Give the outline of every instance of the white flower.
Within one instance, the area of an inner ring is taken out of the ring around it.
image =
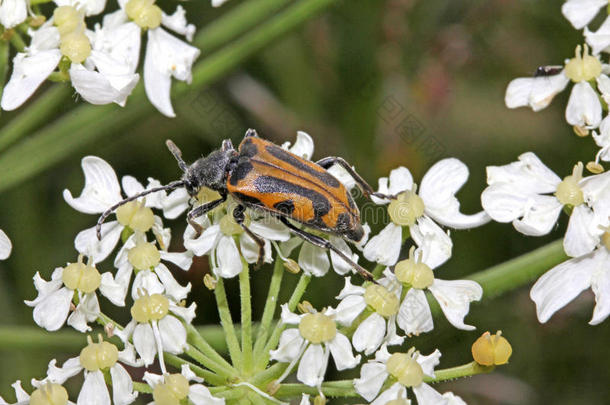
[[[214,210],[212,224],[207,216],[202,216],[194,220],[205,228],[199,237],[195,238],[195,230],[189,225],[186,229],[184,235],[184,246],[198,256],[209,255],[211,267],[215,275],[224,278],[231,278],[239,274],[243,268],[242,257],[248,263],[256,263],[259,255],[259,246],[235,221],[232,214],[234,205],[231,200]],[[250,216],[258,214],[248,209],[246,215],[248,228],[264,241],[264,262],[270,263],[272,259],[271,245],[269,241],[287,241],[290,237],[288,229],[276,219],[266,215],[254,218]],[[236,240],[239,242],[239,248]]]
[[[27,17],[28,4],[26,0],[2,0],[0,3],[0,25],[4,26],[5,29],[9,29],[14,27],[24,22]]]
[[[10,240],[6,234],[1,228],[0,230],[0,260],[4,260],[8,258],[10,255],[12,249],[12,245]]]
[[[118,221],[108,221],[102,225],[101,233],[102,237],[101,242],[97,239],[95,226],[79,233],[75,240],[75,247],[79,252],[92,257],[95,263],[103,261],[112,251],[116,246],[123,230],[126,226],[143,232],[152,228],[155,234],[162,235],[168,232],[163,227],[161,219],[153,215],[150,208],[162,208],[162,202],[166,195],[165,191],[159,191],[138,200],[137,205],[131,205],[134,211],[127,211],[122,223]],[[80,196],[75,198],[69,190],[65,189],[62,194],[66,202],[77,211],[89,214],[100,214],[110,207],[123,199],[121,192],[121,186],[113,169],[107,162],[97,156],[87,156],[82,159],[81,164],[85,178],[85,184]],[[135,178],[125,175],[122,179],[123,189],[127,196],[134,195],[145,189]],[[156,180],[149,178],[147,188],[157,187],[161,184]],[[121,210],[128,210],[128,206],[124,206],[115,211],[118,218]]]
[[[596,155],[595,163],[599,164],[599,160],[609,162],[610,160],[610,115],[604,118],[601,123],[599,129],[599,135],[596,131],[592,131],[592,136],[595,142],[600,149]]]
[[[530,291],[530,296],[536,304],[538,320],[542,323],[548,321],[553,314],[577,297],[581,292],[590,287],[595,295],[596,303],[590,325],[597,325],[606,319],[610,313],[610,232],[606,230],[599,246],[591,253],[568,260],[554,267],[539,278]]]
[[[215,7],[219,7],[225,3],[229,0],[212,0],[212,6]]]
[[[48,367],[47,376],[43,381],[32,380],[32,384],[39,387],[49,383],[62,384],[70,378],[84,372],[84,381],[77,400],[77,405],[86,405],[94,403],[98,405],[127,405],[133,402],[138,396],[138,392],[134,392],[132,379],[127,371],[118,361],[129,355],[119,351],[112,343],[101,341],[101,335],[99,343],[94,343],[88,336],[88,345],[81,351],[80,356],[68,359],[61,367],[57,367],[55,359],[51,360]],[[104,377],[104,370],[109,372],[112,383],[112,403]]]
[[[361,367],[361,378],[353,380],[356,391],[372,405],[384,405],[391,400],[400,399],[406,399],[406,388],[411,388],[419,405],[448,405],[450,397],[443,396],[429,385],[423,382],[423,376],[435,378],[434,368],[440,361],[441,353],[437,350],[426,357],[413,349],[406,353],[398,353],[390,354],[384,344],[376,354],[374,360],[370,360]],[[380,394],[383,385],[390,375],[398,381]]]
[[[384,270],[385,282],[400,293],[402,289],[408,288],[400,305],[397,321],[398,325],[409,335],[418,335],[433,329],[433,319],[424,290],[430,291],[440,306],[447,319],[454,327],[464,330],[474,330],[475,327],[464,323],[464,318],[468,314],[470,303],[481,299],[483,291],[479,284],[470,280],[444,280],[436,278],[433,271],[438,265],[439,260],[431,239],[426,238],[422,246],[416,250],[413,246],[409,253],[409,258],[398,263],[393,272],[388,269]]]
[[[350,326],[369,307],[369,314],[365,319],[359,319],[360,323],[353,334],[352,341],[355,350],[369,355],[377,350],[382,343],[389,345],[401,345],[405,338],[396,334],[396,320],[400,302],[400,285],[390,285],[388,278],[377,279],[378,285],[370,285],[366,287],[351,285],[350,277],[346,277],[344,287],[336,298],[341,300],[336,309],[335,321],[345,326]]]
[[[43,397],[47,399],[55,400],[59,403],[64,400],[67,400],[67,404],[74,405],[74,402],[68,400],[68,394],[65,388],[59,384],[49,382],[41,384],[34,380],[33,379],[33,384],[36,389],[32,393],[35,397],[38,396],[38,398]],[[14,405],[23,405],[30,404],[30,400],[31,396],[22,388],[20,379],[11,385],[13,387],[17,401]],[[4,405],[8,405],[8,404],[0,395],[0,404]]]
[[[596,16],[600,9],[608,4],[607,0],[567,0],[562,6],[562,12],[566,19],[568,19],[573,26],[577,29],[581,29],[591,22],[595,16]]]
[[[167,393],[170,393],[171,397],[181,401],[187,399],[188,403],[196,405],[225,405],[225,399],[216,397],[211,394],[207,387],[202,384],[203,379],[196,376],[190,369],[188,365],[183,363],[180,374],[169,374],[161,375],[145,372],[143,379],[153,390],[153,402],[150,404],[157,404],[155,399],[156,395],[162,398],[167,398]],[[196,382],[195,384],[189,384],[190,380]],[[162,400],[158,404],[166,404]]]
[[[549,76],[545,75],[531,78],[517,78],[510,82],[506,90],[505,101],[507,107],[512,108],[527,106],[536,111],[546,108],[556,94],[564,90],[570,80],[575,83],[572,89],[565,112],[566,120],[569,124],[579,128],[586,129],[596,128],[601,122],[602,107],[597,93],[589,82],[596,82],[602,97],[610,97],[610,78],[604,73],[608,68],[607,64],[603,66],[598,56],[589,55],[588,45],[584,44],[584,50],[579,44],[576,48],[574,58],[565,60],[565,67],[555,74]]]
[[[528,152],[519,156],[519,161],[503,166],[491,166],[487,168],[487,181],[489,185],[481,195],[482,204],[487,213],[497,222],[512,222],[515,229],[524,234],[532,236],[540,236],[551,232],[564,205],[574,206],[564,240],[564,248],[567,254],[574,257],[589,253],[595,248],[603,231],[599,227],[605,220],[602,208],[610,204],[610,193],[603,193],[610,185],[610,173],[605,173],[582,178],[582,164],[575,165],[573,174],[562,180],[538,159],[534,153]]]
[[[335,312],[331,309],[327,309],[322,312],[315,312],[299,315],[291,313],[286,303],[282,307],[281,319],[284,324],[300,325],[296,328],[285,329],[281,334],[278,349],[270,351],[270,358],[277,361],[291,363],[284,374],[278,379],[278,383],[282,381],[298,361],[297,379],[308,386],[321,387],[328,364],[329,356],[332,355],[336,366],[339,371],[355,367],[360,362],[360,355],[353,356],[351,343],[346,336],[337,331],[336,323],[333,318]]]
[[[369,261],[373,261],[389,266],[394,265],[398,259],[402,242],[402,227],[408,226],[412,237],[419,246],[425,237],[430,237],[447,260],[451,255],[452,243],[449,237],[436,222],[442,225],[457,229],[467,229],[483,225],[490,220],[484,211],[471,215],[462,214],[459,210],[460,204],[455,195],[468,179],[468,168],[460,161],[454,158],[441,160],[431,167],[423,178],[418,194],[411,174],[407,168],[400,167],[391,171],[389,178],[380,178],[378,192],[383,194],[397,196],[395,200],[390,201],[372,197],[373,201],[379,204],[389,203],[388,209],[391,221],[379,234],[370,239],[364,249],[363,254]]]
[[[156,355],[158,354],[162,373],[166,372],[163,353],[181,354],[188,345],[186,341],[187,332],[185,327],[178,317],[182,318],[187,323],[191,323],[195,316],[196,303],[192,303],[190,307],[179,306],[172,298],[159,293],[149,294],[145,289],[140,289],[140,295],[135,300],[131,309],[132,319],[123,330],[115,330],[115,334],[125,343],[132,341],[135,349],[145,366],[152,364]]]
[[[106,0],[53,0],[57,6],[71,6],[83,11],[86,16],[91,16],[99,14],[104,10],[106,4]]]
[[[88,323],[96,320],[100,313],[99,301],[96,293],[97,289],[115,305],[124,307],[124,297],[121,293],[121,289],[109,272],[100,275],[91,262],[86,265],[82,262],[82,255],[76,263],[69,263],[65,268],[59,267],[54,270],[50,281],[45,281],[37,271],[34,277],[34,283],[39,295],[33,301],[24,301],[29,307],[34,307],[33,318],[38,325],[50,331],[58,330],[66,321],[69,325],[82,332],[91,330]],[[78,303],[72,314],[68,317],[75,292],[78,298]]]
[[[53,25],[53,18],[44,24],[37,30],[30,30],[29,34],[32,38],[30,46],[26,48],[24,53],[18,53],[13,60],[13,73],[3,92],[1,105],[4,110],[14,110],[24,103],[36,90],[40,85],[57,67],[62,56],[60,45],[63,40],[57,27]],[[139,75],[132,72],[126,61],[95,47],[95,42],[94,47],[89,51],[83,51],[86,59],[81,63],[72,63],[68,71],[71,82],[76,91],[87,101],[93,104],[101,104],[116,103],[124,107],[127,98],[139,80]],[[90,41],[95,34],[85,30],[86,40]]]

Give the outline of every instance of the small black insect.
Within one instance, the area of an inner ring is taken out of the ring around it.
[[[96,226],[98,239],[101,239],[101,225],[110,214],[120,206],[139,197],[162,190],[170,191],[184,186],[190,196],[195,196],[203,186],[217,191],[221,198],[193,208],[187,215],[187,219],[198,235],[204,230],[194,219],[207,213],[221,204],[231,195],[239,203],[232,213],[235,221],[259,245],[259,257],[257,265],[261,265],[264,255],[264,241],[250,230],[244,223],[246,208],[262,210],[281,221],[296,235],[317,246],[332,250],[361,274],[366,280],[373,280],[372,274],[351,259],[327,240],[295,226],[291,220],[313,229],[331,233],[353,242],[358,242],[365,236],[360,220],[360,213],[347,189],[326,170],[335,164],[339,164],[353,177],[365,196],[375,195],[382,198],[392,198],[375,192],[353,169],[346,161],[338,157],[327,157],[315,163],[304,159],[266,140],[259,138],[255,130],[249,128],[237,151],[229,140],[223,141],[221,148],[189,165],[184,162],[181,152],[171,140],[166,140],[166,145],[175,158],[184,174],[181,179],[163,186],[149,189],[125,199],[112,206],[101,215]]]
[[[534,77],[538,77],[553,76],[558,74],[562,71],[564,67],[561,65],[549,65],[547,66],[539,66],[536,70],[534,74]]]

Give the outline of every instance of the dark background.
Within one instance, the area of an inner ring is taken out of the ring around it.
[[[338,154],[352,163],[371,184],[400,164],[409,167],[418,183],[428,168],[440,158],[454,156],[467,163],[472,175],[458,196],[466,213],[480,210],[480,194],[485,186],[485,166],[512,162],[524,151],[534,151],[546,164],[563,178],[577,161],[591,161],[597,151],[591,138],[577,138],[563,118],[568,92],[559,95],[549,108],[539,113],[507,109],[503,102],[506,85],[515,77],[532,75],[538,65],[556,64],[571,56],[582,38],[560,14],[560,1],[392,1],[346,0],[270,46],[209,87],[173,100],[178,117],[170,120],[156,113],[127,130],[109,135],[0,196],[0,224],[15,245],[11,258],[0,263],[0,328],[10,325],[33,326],[32,311],[22,300],[36,297],[31,278],[37,270],[47,279],[54,268],[77,259],[72,240],[79,231],[92,226],[97,218],[73,211],[60,196],[65,187],[78,196],[84,182],[79,159],[91,153],[106,159],[120,175],[132,174],[144,183],[148,175],[166,183],[179,177],[179,169],[163,143],[168,137],[181,147],[185,160],[192,161],[217,147],[225,137],[237,144],[248,127],[256,128],[262,136],[279,143],[294,140],[297,129],[310,133],[316,144],[315,158]],[[449,367],[470,361],[470,345],[484,330],[502,330],[515,349],[510,363],[491,374],[439,385],[439,391],[452,390],[471,404],[608,404],[610,374],[608,366],[610,329],[608,321],[594,328],[588,325],[595,301],[589,290],[542,326],[537,322],[534,303],[529,299],[529,285],[498,298],[474,304],[465,322],[478,326],[476,332],[457,331],[443,318],[436,319],[433,333],[407,340],[407,348],[414,344],[425,355],[437,347],[443,354],[440,367]],[[435,272],[440,278],[457,279],[526,252],[564,235],[565,217],[555,231],[546,238],[524,237],[507,224],[491,224],[477,230],[452,232],[454,244],[453,258]],[[68,358],[77,353],[59,353],[51,347],[32,351],[0,346],[0,394],[12,399],[11,382],[43,376],[51,357]],[[208,270],[206,259],[199,259],[189,272],[177,275],[194,286],[191,298],[198,303],[198,324],[219,322],[212,294],[202,286],[202,277]],[[344,281],[332,273],[322,280],[314,280],[305,297],[316,306],[336,305],[334,298]],[[221,9],[212,9],[206,1],[184,3],[189,19],[200,28],[238,3],[234,0]],[[264,268],[253,276],[255,317],[261,314],[271,269]],[[184,218],[169,222],[174,229],[173,250],[180,250]],[[66,113],[78,105],[72,98],[57,109]],[[228,283],[232,298],[237,305],[236,282]],[[122,321],[128,320],[127,310],[113,315]],[[112,267],[107,261],[98,267],[102,272]],[[15,113],[0,116],[4,125]],[[163,9],[173,10],[175,3],[162,4]],[[288,286],[297,276],[286,276]],[[117,119],[113,116],[100,116],[100,120]],[[376,232],[383,224],[371,224]],[[102,310],[111,308],[102,300]]]

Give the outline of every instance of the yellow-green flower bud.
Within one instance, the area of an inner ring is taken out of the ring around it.
[[[154,294],[149,296],[143,296],[135,300],[131,310],[132,317],[139,323],[145,323],[162,319],[166,316],[169,310],[169,302],[167,298],[160,294]]]
[[[217,285],[217,280],[215,277],[208,273],[207,272],[204,276],[203,280],[205,287],[212,291],[215,290],[215,289]]]
[[[137,201],[131,201],[119,207],[116,211],[117,220],[122,225],[130,228],[136,231],[145,232],[151,229],[154,223],[154,215],[152,210],[141,202]]]
[[[136,24],[142,28],[154,29],[160,26],[162,17],[162,12],[160,8],[154,4],[154,0],[129,0],[125,6],[125,11],[129,18],[133,20]]]
[[[587,163],[586,167],[588,171],[594,174],[599,174],[604,172],[604,167],[600,164],[594,161],[591,161]]]
[[[398,280],[403,283],[409,285],[413,288],[420,289],[424,289],[430,286],[434,281],[434,274],[431,268],[424,263],[418,262],[410,255],[409,259],[403,260],[397,263],[395,267],[395,275]]]
[[[387,318],[398,313],[399,307],[399,300],[396,294],[389,291],[384,286],[377,284],[372,284],[367,287],[364,294],[364,299],[367,305],[371,306],[377,313]]]
[[[137,244],[134,248],[130,249],[128,253],[128,260],[136,270],[147,270],[156,267],[160,262],[160,253],[156,246],[152,243],[148,242],[143,242]]]
[[[87,36],[81,32],[74,31],[64,35],[61,39],[60,50],[63,55],[69,58],[72,63],[82,63],[91,53],[91,45]]]
[[[66,405],[68,402],[68,394],[65,388],[59,384],[53,383],[47,383],[39,388],[32,392],[29,402],[30,405]]]
[[[227,236],[239,235],[244,232],[242,227],[238,224],[237,224],[235,220],[231,214],[227,214],[221,218],[220,223],[220,229],[223,234]],[[246,217],[244,223],[247,227],[249,224],[249,217],[246,213]]]
[[[288,258],[282,263],[287,271],[293,274],[298,274],[301,270],[299,265],[295,260]]]
[[[574,82],[589,81],[598,77],[602,71],[602,64],[598,58],[589,54],[589,50],[586,43],[583,50],[580,45],[577,46],[575,52],[575,57],[571,59],[566,63],[564,71],[565,75]]]
[[[584,202],[584,195],[578,183],[582,180],[583,166],[582,162],[580,162],[574,166],[572,175],[565,177],[563,181],[558,185],[555,194],[560,203],[564,205],[577,206]]]
[[[472,346],[472,352],[473,358],[477,363],[485,366],[500,365],[507,363],[512,353],[512,348],[509,342],[505,338],[501,336],[501,331],[498,331],[495,335],[491,335],[488,331],[476,340]]]
[[[202,204],[220,199],[221,197],[219,193],[218,192],[207,187],[201,187],[197,194],[196,198],[198,202]]]
[[[118,357],[118,350],[116,346],[108,342],[102,340],[100,335],[100,339],[99,343],[94,343],[89,336],[88,341],[88,345],[82,349],[79,358],[82,366],[89,371],[96,371],[110,368],[116,364]]]
[[[182,374],[171,374],[165,376],[165,382],[160,384],[156,385],[153,391],[153,398],[156,405],[180,405],[180,401],[186,398],[189,392],[189,382]]]
[[[85,25],[82,14],[77,11],[75,7],[71,6],[60,6],[55,9],[53,15],[54,23],[57,27],[61,37],[72,32],[84,33]]]
[[[425,207],[422,199],[413,191],[408,191],[398,194],[397,198],[391,201],[388,207],[388,212],[391,220],[394,223],[401,226],[410,226],[415,224],[416,220],[424,214]]]
[[[82,256],[80,256],[78,262],[68,264],[64,269],[62,273],[62,281],[66,287],[72,290],[77,290],[83,293],[92,293],[101,285],[101,275],[95,267],[90,265],[85,265],[82,261]]]
[[[337,330],[335,321],[328,316],[321,313],[310,313],[305,315],[304,315],[299,324],[299,331],[302,337],[312,343],[317,344],[330,341],[336,336]]]
[[[393,353],[386,363],[386,368],[389,373],[398,380],[399,383],[406,387],[415,387],[420,385],[423,381],[423,370],[420,364],[407,353]]]

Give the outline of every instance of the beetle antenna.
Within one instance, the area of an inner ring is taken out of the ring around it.
[[[188,167],[187,165],[182,158],[182,154],[179,148],[169,139],[167,140],[166,141],[166,145],[177,161],[180,168],[185,173]]]
[[[101,240],[101,227],[104,222],[108,216],[118,208],[123,205],[136,199],[146,195],[160,191],[171,191],[178,188],[182,187],[186,184],[185,180],[177,180],[179,181],[174,181],[164,186],[156,187],[149,189],[143,191],[137,194],[131,196],[115,204],[102,213],[96,225],[96,233],[98,240]]]

